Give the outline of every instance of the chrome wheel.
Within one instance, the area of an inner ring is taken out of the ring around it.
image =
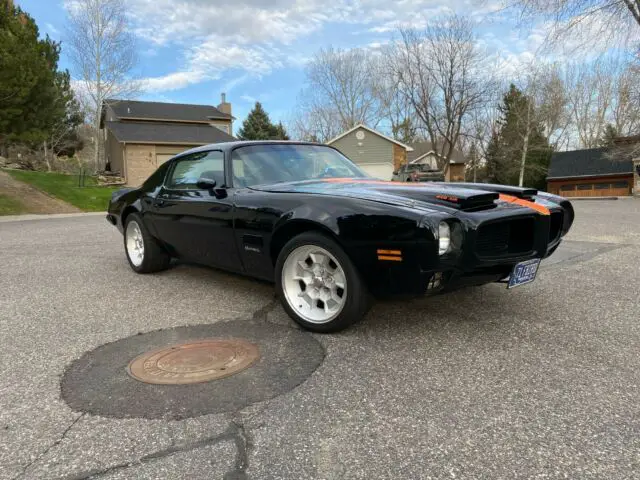
[[[289,305],[299,317],[308,322],[318,324],[326,323],[337,317],[344,307],[347,296],[346,278],[343,269],[335,257],[326,250],[316,245],[304,245],[293,250],[285,260],[282,270],[281,284],[284,295]]]
[[[126,238],[126,248],[129,259],[134,266],[139,267],[142,263],[144,259],[144,241],[140,227],[135,220],[131,220],[127,225],[125,234]]]

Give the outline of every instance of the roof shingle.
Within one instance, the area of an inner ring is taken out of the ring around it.
[[[132,143],[138,142],[143,143],[156,143],[160,144],[164,143],[187,144],[206,144],[232,141],[236,139],[214,126],[195,124],[163,123],[119,122],[106,122],[106,127],[113,132],[118,141]]]
[[[172,121],[205,122],[211,119],[231,119],[231,116],[210,105],[201,105],[170,103],[108,99],[104,101],[111,107],[118,118],[133,118]]]
[[[621,153],[618,157],[607,154],[610,150],[605,147],[599,148],[560,152],[552,154],[547,179],[574,177],[606,175],[633,173],[633,163],[631,159]]]

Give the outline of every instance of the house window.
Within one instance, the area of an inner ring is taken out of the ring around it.
[[[617,183],[613,183],[612,187],[615,188],[628,188],[628,183],[626,182],[615,182]]]
[[[566,185],[562,185],[560,188],[561,191],[571,191],[575,190],[575,185],[571,184],[564,184]]]
[[[578,184],[577,187],[578,190],[592,190],[593,188],[593,184]]]
[[[595,189],[598,190],[603,190],[611,188],[611,184],[607,183],[599,183],[595,184]]]

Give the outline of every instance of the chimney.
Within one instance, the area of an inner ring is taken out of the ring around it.
[[[233,120],[232,113],[232,108],[231,103],[226,102],[226,93],[222,92],[224,93],[221,93],[221,103],[216,107],[223,113],[227,114],[232,117],[231,118],[231,122],[229,126],[229,134],[232,135],[232,124]]]

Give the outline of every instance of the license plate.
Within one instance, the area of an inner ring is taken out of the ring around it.
[[[521,262],[515,265],[509,278],[508,288],[512,288],[529,283],[534,282],[540,262],[540,259],[533,259],[527,261]]]

